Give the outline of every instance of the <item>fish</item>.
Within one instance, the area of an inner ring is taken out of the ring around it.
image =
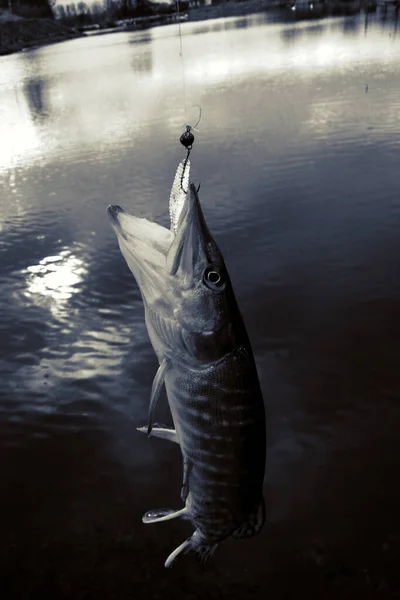
[[[252,537],[261,531],[265,522],[265,507],[263,488],[266,460],[266,418],[263,398],[252,348],[222,253],[208,229],[195,185],[189,182],[190,165],[183,161],[178,166],[170,196],[170,229],[146,219],[133,216],[117,205],[110,205],[107,210],[122,253],[139,287],[143,301],[147,331],[159,363],[152,387],[147,426],[137,429],[151,437],[158,437],[179,444],[183,462],[183,478],[181,492],[182,507],[177,509],[155,509],[146,512],[142,519],[143,523],[156,523],[178,518],[187,519],[195,528],[194,533],[174,550],[164,562],[168,569],[183,555],[192,553],[203,565],[210,559],[219,544],[231,537],[238,539]],[[155,422],[156,406],[164,385],[173,421],[173,429]]]

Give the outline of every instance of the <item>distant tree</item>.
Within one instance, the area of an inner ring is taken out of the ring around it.
[[[30,17],[52,18],[54,17],[50,0],[11,0],[11,8],[13,13],[21,16]],[[0,0],[0,8],[8,9],[10,5],[9,0]]]
[[[71,24],[74,16],[71,11],[71,5],[66,5],[65,7],[66,21]]]
[[[104,10],[104,9],[99,2],[94,2],[92,5],[92,13],[97,16],[103,14]]]
[[[55,10],[56,17],[60,20],[65,20],[66,18],[66,13],[64,5],[60,4],[62,5],[57,5],[54,10]]]
[[[137,14],[141,16],[145,16],[150,15],[155,13],[154,6],[152,3],[147,0],[137,0],[136,3],[136,10]]]
[[[87,4],[84,2],[80,1],[77,6],[78,12],[79,14],[83,15],[89,12],[89,8]]]

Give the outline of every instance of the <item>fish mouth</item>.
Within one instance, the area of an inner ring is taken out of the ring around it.
[[[171,230],[147,219],[136,217],[130,214],[118,205],[111,205],[106,209],[112,226],[117,236],[121,251],[140,286],[144,283],[145,278],[151,279],[153,283],[164,287],[167,278],[176,275],[179,270],[181,276],[191,277],[208,262],[210,251],[213,241],[206,225],[195,185],[190,183],[189,189],[181,195],[180,206],[175,203],[173,219],[171,215]]]
[[[217,256],[219,259],[220,254],[207,226],[200,203],[197,190],[195,185],[191,183],[182,206],[177,220],[176,233],[167,256],[167,269],[172,276],[179,275],[182,280],[187,279],[198,280],[207,265],[215,261]]]
[[[187,200],[189,185],[190,162],[187,158],[179,164],[176,171],[170,194],[169,204],[170,226],[170,233],[167,229],[145,219],[141,219],[130,214],[117,204],[108,206],[107,211],[111,224],[117,236],[123,254],[126,259],[125,253],[131,255],[132,260],[140,261],[145,269],[145,263],[153,263],[160,267],[164,266],[162,256],[166,259],[173,242],[174,237],[178,231],[181,215]]]
[[[195,185],[190,184],[180,209],[176,211],[174,227],[176,232],[146,219],[133,216],[117,205],[108,206],[108,213],[111,224],[117,236],[120,249],[137,283],[143,299],[147,327],[157,353],[161,356],[166,349],[184,348],[183,361],[187,355],[195,356],[205,362],[231,347],[231,328],[225,325],[229,302],[235,303],[228,274],[226,270],[222,254],[213,239],[206,224]]]
[[[189,183],[190,161],[186,158],[178,165],[171,190],[169,202],[170,229],[148,220],[131,215],[118,205],[110,205],[107,210],[111,224],[117,236],[120,249],[139,286],[145,305],[160,308],[171,317],[174,312],[177,300],[185,290],[193,289],[201,284],[206,267],[211,264],[223,263],[223,258],[210,233],[206,224],[195,185]]]
[[[118,205],[109,205],[107,209],[107,212],[109,217],[112,222],[114,222],[118,223],[118,213],[120,213],[125,212],[123,208]]]
[[[166,258],[175,237],[170,230],[144,218],[140,218],[130,214],[118,205],[110,205],[107,209],[107,213],[117,238],[120,249],[128,265],[138,284],[144,300],[152,302],[161,295],[168,276],[166,268]]]
[[[119,221],[118,216],[120,213],[124,213],[126,212],[123,208],[118,205],[109,205],[107,208],[107,213],[113,227],[120,228],[120,224]]]

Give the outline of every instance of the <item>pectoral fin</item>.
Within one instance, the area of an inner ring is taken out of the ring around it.
[[[170,429],[159,424],[154,424],[151,430],[150,437],[157,437],[171,441],[179,444],[175,429]],[[148,427],[138,427],[137,430],[143,433],[148,434]]]
[[[149,438],[151,433],[154,415],[158,400],[165,378],[166,372],[168,368],[168,363],[165,358],[161,363],[158,369],[153,382],[150,403],[149,409],[148,424],[147,433]]]
[[[181,491],[181,501],[186,502],[187,497],[189,493],[189,476],[193,465],[191,461],[190,462],[187,458],[183,458],[183,481]]]
[[[184,555],[192,552],[203,565],[209,560],[214,553],[218,545],[219,544],[207,544],[199,541],[195,532],[192,537],[189,538],[174,550],[167,559],[164,566],[169,569],[182,553]]]
[[[185,507],[179,510],[169,509],[156,509],[146,512],[142,519],[142,523],[152,523],[165,521],[177,518],[187,518],[187,508]]]
[[[261,530],[264,524],[265,520],[265,506],[264,499],[262,498],[257,508],[250,516],[247,520],[240,525],[231,535],[236,539],[242,539],[251,537],[257,535]]]

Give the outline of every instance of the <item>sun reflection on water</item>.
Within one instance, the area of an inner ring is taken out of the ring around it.
[[[70,299],[73,295],[79,291],[79,284],[83,281],[86,269],[82,260],[76,256],[68,249],[64,249],[57,255],[45,257],[38,264],[30,266],[26,269],[27,279],[27,288],[26,295],[30,297],[38,297],[43,296],[53,300],[55,305],[61,305]]]

